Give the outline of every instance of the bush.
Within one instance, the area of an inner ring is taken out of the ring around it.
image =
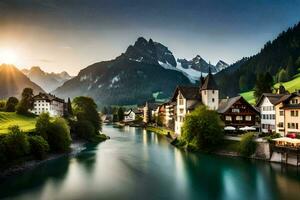
[[[29,139],[29,141],[31,149],[31,154],[35,156],[35,158],[40,159],[41,159],[45,158],[47,153],[49,150],[49,145],[48,143],[43,137],[39,136],[30,136]]]
[[[26,155],[29,153],[30,149],[30,145],[28,141],[28,136],[21,131],[18,126],[13,126],[9,128],[10,132],[1,140],[1,144],[0,145],[3,152],[3,153],[8,161],[11,161]]]
[[[66,121],[62,118],[56,118],[49,126],[47,130],[47,135],[48,139],[47,140],[51,150],[54,151],[63,152],[69,150],[71,142],[70,130],[68,125]]]
[[[95,129],[92,123],[86,120],[82,120],[84,121],[79,121],[75,123],[74,128],[74,132],[76,136],[82,139],[90,140],[92,138],[96,136]]]
[[[7,101],[5,108],[6,112],[15,112],[16,108],[17,105],[19,101],[18,100],[16,97],[9,97],[9,99]]]
[[[243,135],[241,140],[240,142],[239,149],[239,153],[243,156],[248,157],[255,153],[255,152],[257,145],[255,141],[254,140],[254,136],[256,136],[252,133],[247,133]]]
[[[37,119],[36,126],[35,124],[36,130],[36,134],[43,137],[46,141],[48,139],[47,130],[49,129],[51,121],[50,123],[50,117],[48,113],[42,113],[42,115],[41,113]]]
[[[224,132],[223,134],[222,123],[216,111],[209,110],[204,106],[200,106],[186,117],[182,129],[182,134],[181,139],[183,139],[187,144],[192,143],[191,145],[196,147],[197,149],[206,150],[211,150],[217,147],[223,140]]]

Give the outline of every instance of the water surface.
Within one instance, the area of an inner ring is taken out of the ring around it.
[[[98,145],[87,145],[85,150],[76,156],[66,156],[56,160],[50,161],[34,169],[17,176],[12,177],[0,183],[0,198],[33,200],[38,199],[61,199],[65,200],[72,199],[159,199],[222,199],[226,200],[243,199],[300,199],[300,175],[294,167],[285,168],[278,164],[271,164],[267,162],[246,160],[238,158],[224,157],[213,155],[187,153],[171,146],[165,138],[150,132],[137,128],[126,127],[121,129],[110,126],[105,126],[103,131],[111,137],[111,139]]]

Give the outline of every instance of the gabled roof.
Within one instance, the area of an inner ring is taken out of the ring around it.
[[[242,98],[241,96],[237,96],[235,97],[234,97],[226,99],[222,99],[219,104],[218,109],[218,113],[223,113],[227,111],[231,106],[241,98]]]
[[[203,83],[201,87],[201,90],[218,90],[218,87],[214,79],[212,74],[210,72],[205,78]]]
[[[281,97],[274,105],[277,105],[282,102],[285,102],[294,97],[299,96],[299,94],[295,93],[291,93],[293,94],[288,94]]]
[[[281,97],[282,99],[282,97],[286,95],[284,94],[279,94],[267,93],[263,93],[261,97],[259,99],[256,105],[257,106],[258,106],[263,102],[261,101],[265,98],[264,97],[268,98],[270,102],[274,105],[277,103],[275,102],[278,102]]]
[[[199,87],[189,86],[177,86],[177,87],[172,98],[173,101],[175,101],[177,97],[179,90],[180,92],[183,96],[185,99],[192,100],[201,100],[200,92],[199,91]]]
[[[237,96],[235,97],[234,97],[226,99],[222,99],[219,104],[219,108],[218,108],[217,112],[221,114],[224,113],[230,109],[233,105],[234,104],[238,101],[241,100],[251,108],[257,113],[259,113],[259,111],[245,100],[242,96]]]
[[[40,93],[32,98],[35,100],[44,100],[53,101],[57,101],[62,103],[66,102],[64,100],[57,97],[56,96],[49,93],[50,94],[44,93]]]

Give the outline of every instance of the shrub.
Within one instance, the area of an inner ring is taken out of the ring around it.
[[[216,111],[209,110],[204,106],[200,106],[187,116],[184,122],[182,129],[182,139],[186,141],[186,143],[192,143],[192,146],[197,146],[197,148],[204,150],[210,150],[214,148],[223,141],[223,136],[224,136],[222,127],[222,123]]]
[[[48,128],[49,130],[50,124],[50,117],[48,113],[42,113],[42,115],[41,113],[37,119],[36,126],[35,124],[36,130],[36,134],[41,136],[46,140],[48,139],[47,132]]]
[[[240,142],[239,149],[239,153],[243,156],[248,157],[255,153],[256,147],[257,145],[255,141],[254,140],[254,134],[252,133],[247,133],[243,135],[242,138]]]
[[[18,100],[16,97],[9,97],[9,99],[7,100],[5,108],[6,112],[15,112],[16,108],[17,105],[19,101]]]
[[[86,120],[82,120],[84,121],[79,121],[75,123],[74,128],[74,132],[77,137],[84,139],[89,140],[94,137],[96,136],[95,129],[92,123]]]
[[[21,131],[18,126],[13,126],[9,128],[10,132],[1,140],[1,147],[4,153],[7,160],[11,161],[13,160],[21,157],[28,154],[30,150],[30,145],[28,141],[28,136]]]
[[[49,145],[48,143],[43,137],[39,136],[30,136],[29,139],[29,141],[31,149],[31,154],[35,156],[35,158],[40,159],[41,159],[45,158],[47,153],[49,150]]]
[[[49,126],[47,130],[47,135],[48,139],[47,140],[51,150],[53,151],[57,151],[62,152],[69,150],[70,146],[72,140],[71,139],[69,127],[66,121],[62,118],[56,118]]]

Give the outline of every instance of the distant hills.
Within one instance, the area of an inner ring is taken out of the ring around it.
[[[31,80],[43,88],[46,92],[50,92],[54,90],[58,87],[60,86],[66,81],[72,78],[68,73],[64,71],[60,73],[50,73],[44,72],[40,67],[34,66],[36,67],[32,67],[29,69],[23,69],[22,72]]]
[[[54,94],[63,97],[72,97],[80,95],[92,96],[98,104],[106,105],[109,104],[130,105],[143,103],[148,100],[161,99],[169,98],[178,84],[189,85],[191,84],[190,80],[180,70],[176,69],[176,60],[171,52],[167,47],[151,39],[148,41],[143,38],[138,38],[134,45],[130,45],[125,52],[113,60],[100,62],[91,65],[80,71],[78,75],[65,83],[54,91]]]
[[[261,73],[269,72],[274,78],[275,83],[278,82],[284,82],[293,79],[293,76],[297,74],[300,66],[300,23],[291,28],[279,34],[277,38],[272,41],[267,42],[261,50],[260,52],[255,55],[248,58],[244,58],[239,61],[216,75],[216,80],[220,88],[220,90],[223,96],[232,96],[237,94],[241,92],[252,90],[254,87],[257,75]],[[300,85],[297,87],[300,88]]]
[[[29,87],[33,89],[35,94],[36,93],[43,92],[45,91],[39,86],[35,83],[33,82],[19,70],[15,67],[11,65],[2,64],[1,66],[0,64],[0,99],[5,98],[7,98],[11,96],[20,97],[23,89],[26,87]]]

